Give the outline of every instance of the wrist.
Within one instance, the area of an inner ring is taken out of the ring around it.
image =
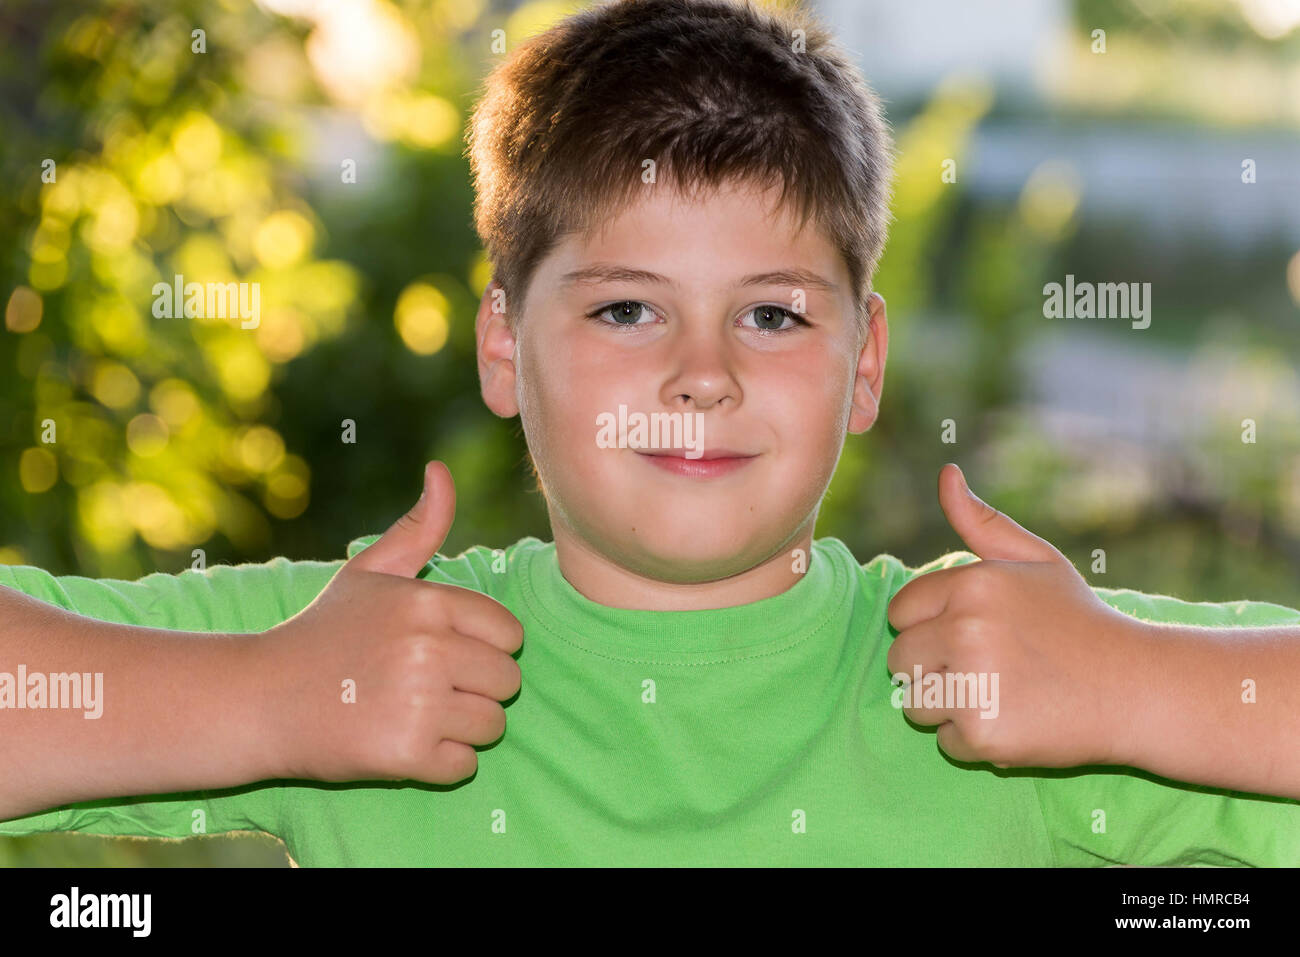
[[[1160,637],[1150,623],[1115,611],[1119,668],[1115,672],[1116,685],[1110,697],[1117,703],[1108,717],[1108,746],[1106,764],[1140,768],[1144,768],[1151,752],[1151,741],[1163,737],[1163,716],[1151,710],[1155,700],[1151,693],[1154,676],[1165,674],[1164,669],[1169,665],[1168,642]]]
[[[292,777],[293,773],[288,757],[284,711],[284,677],[278,666],[276,651],[275,629],[263,633],[233,636],[232,651],[235,656],[240,700],[239,704],[248,720],[244,730],[249,736],[244,749],[253,765],[250,769],[256,780],[264,780]]]

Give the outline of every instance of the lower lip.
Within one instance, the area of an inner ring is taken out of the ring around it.
[[[662,455],[648,455],[637,453],[654,465],[664,470],[689,477],[706,478],[718,477],[736,471],[753,460],[756,456],[740,457],[730,457],[706,460]]]

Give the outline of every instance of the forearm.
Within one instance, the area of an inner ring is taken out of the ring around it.
[[[265,674],[250,663],[259,636],[181,632],[104,622],[84,617],[0,586],[0,780],[0,821],[64,804],[108,797],[154,794],[234,786],[278,776],[264,719],[268,697]],[[53,676],[81,675],[83,696],[78,707],[69,707],[71,682]]]
[[[1175,780],[1254,793],[1300,799],[1300,641],[1300,628],[1292,626],[1217,629],[1141,622],[1136,633],[1146,652],[1135,656],[1135,661],[1147,663],[1133,673],[1127,692],[1132,699],[1130,735],[1124,745],[1123,762]]]

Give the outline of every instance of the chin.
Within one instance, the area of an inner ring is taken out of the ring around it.
[[[671,527],[656,527],[651,536],[643,537],[638,534],[626,542],[624,550],[645,573],[665,581],[708,581],[732,576],[753,567],[765,553],[751,533],[701,536],[697,525],[674,535]]]

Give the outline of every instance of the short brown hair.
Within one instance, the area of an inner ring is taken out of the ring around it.
[[[566,233],[587,231],[637,198],[645,159],[655,160],[656,180],[666,178],[683,191],[735,181],[781,185],[780,203],[793,191],[802,224],[812,214],[847,263],[861,336],[866,327],[865,298],[887,234],[894,148],[878,98],[826,30],[802,10],[759,10],[748,0],[613,0],[583,10],[524,42],[488,75],[467,131],[467,151],[474,176],[476,227],[493,266],[493,276],[512,301],[506,313],[513,329],[536,267]]]

